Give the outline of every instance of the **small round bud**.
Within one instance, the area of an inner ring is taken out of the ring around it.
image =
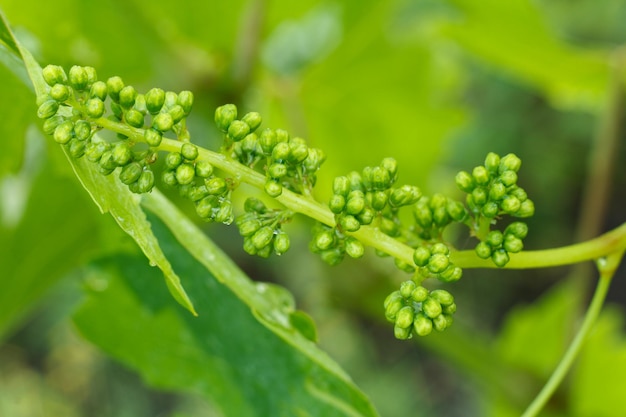
[[[96,81],[91,85],[90,92],[89,94],[90,98],[97,98],[103,101],[106,99],[108,91],[107,85],[105,82],[101,81]]]
[[[462,203],[457,201],[449,200],[446,206],[447,214],[455,221],[460,222],[465,219],[467,215],[467,211]]]
[[[528,227],[526,223],[520,222],[513,222],[506,227],[505,231],[505,235],[512,235],[520,239],[524,239],[527,235],[528,231]]]
[[[394,335],[397,339],[402,340],[407,340],[411,338],[411,328],[403,328],[395,324],[394,329]]]
[[[140,128],[143,127],[144,123],[144,114],[134,109],[129,109],[126,113],[124,117],[125,120],[127,124],[131,126],[136,128]]]
[[[457,306],[453,301],[453,303],[443,306],[442,304],[442,314],[446,315],[450,315],[454,314],[457,310]]]
[[[494,182],[491,186],[489,190],[488,196],[490,201],[496,201],[501,200],[505,196],[507,191],[506,188],[505,184],[501,182]],[[511,171],[506,171],[509,172],[513,172]]]
[[[274,252],[278,255],[280,255],[284,253],[289,249],[290,245],[290,241],[289,236],[285,233],[279,233],[275,236],[273,246]]]
[[[473,189],[474,189],[476,185],[473,178],[470,174],[465,171],[461,171],[456,174],[455,180],[457,187],[461,190],[467,193],[471,193]]]
[[[396,318],[395,324],[396,326],[404,329],[409,328],[413,323],[415,313],[412,306],[403,306],[398,312]]]
[[[422,302],[428,298],[429,292],[425,287],[421,286],[417,286],[412,292],[410,297],[413,301],[418,302]]]
[[[254,132],[260,125],[262,123],[262,119],[260,114],[256,112],[251,112],[246,114],[242,117],[241,121],[245,123],[249,126],[250,132]]]
[[[54,100],[47,100],[38,107],[37,114],[38,118],[47,119],[55,116],[59,108],[59,103]]]
[[[205,185],[209,194],[217,196],[224,194],[228,190],[228,186],[226,182],[223,178],[218,177],[214,177],[205,181]]]
[[[503,233],[497,230],[495,230],[488,233],[485,239],[485,242],[492,248],[497,248],[501,246],[503,242],[504,238]]]
[[[146,129],[144,133],[144,139],[149,146],[154,147],[158,147],[161,143],[162,139],[162,135],[159,131],[152,129]]]
[[[497,203],[493,201],[489,201],[482,207],[481,212],[486,218],[493,218],[497,216],[500,210],[500,209]]]
[[[256,231],[260,229],[262,225],[259,219],[253,218],[248,220],[238,223],[238,226],[240,235],[245,237],[253,235]]]
[[[97,98],[91,98],[86,102],[85,107],[85,111],[88,117],[95,119],[102,117],[105,111],[105,107],[104,103],[101,99]]]
[[[112,150],[106,150],[102,155],[98,163],[99,163],[99,167],[103,170],[103,173],[107,172],[110,173],[117,167],[117,165],[114,160]]]
[[[360,213],[365,207],[365,200],[363,192],[358,190],[354,190],[349,193],[347,198],[345,210],[347,214],[356,215]]]
[[[333,194],[330,199],[329,203],[329,207],[332,212],[336,214],[337,214],[341,213],[344,209],[346,204],[345,197],[342,195],[337,194]]]
[[[125,142],[119,142],[114,145],[112,152],[113,160],[118,166],[122,166],[127,164],[132,158],[132,151],[129,145]]]
[[[218,205],[219,203],[215,197],[216,196],[208,196],[196,202],[196,212],[198,216],[204,219],[209,219],[212,215],[214,210]]]
[[[413,213],[415,219],[419,226],[425,229],[431,227],[433,220],[432,212],[429,207],[425,204],[418,204],[415,208]]]
[[[414,204],[421,196],[421,191],[417,187],[408,185],[404,185],[399,188],[393,189],[389,196],[389,202],[391,206],[395,207],[399,207],[407,205]]]
[[[273,148],[277,142],[276,135],[275,131],[270,129],[264,129],[261,133],[259,137],[259,143],[262,149],[265,154],[271,154]]]
[[[432,254],[428,248],[421,246],[417,248],[416,249],[413,255],[413,259],[415,263],[418,267],[423,267],[427,265]]]
[[[386,205],[388,200],[388,196],[387,192],[383,191],[376,191],[371,194],[371,205],[374,210],[379,211],[383,210]]]
[[[279,179],[283,177],[287,174],[287,167],[285,164],[279,163],[274,163],[269,166],[268,170],[268,174],[270,178]]]
[[[503,247],[507,252],[512,253],[517,253],[523,250],[523,244],[522,240],[511,234],[506,234],[504,240]]]
[[[123,167],[120,173],[119,177],[121,182],[128,185],[137,181],[141,175],[143,168],[138,162],[133,162]]]
[[[193,93],[191,91],[183,90],[185,91],[181,91],[178,95],[178,99],[177,103],[183,108],[185,116],[189,114],[192,108],[194,99]]]
[[[509,187],[515,185],[518,179],[517,173],[514,171],[508,170],[503,172],[500,176],[500,180],[504,186]]]
[[[239,141],[241,140],[250,133],[250,128],[248,124],[242,121],[238,120],[233,120],[230,124],[228,128],[228,136],[232,138],[235,141]]]
[[[383,159],[380,166],[387,170],[392,180],[393,181],[397,173],[398,168],[398,164],[396,160],[394,158],[388,157]]]
[[[345,176],[338,176],[340,177],[335,177],[333,181],[333,193],[339,195],[347,196],[350,190],[350,183],[347,177]]]
[[[110,102],[110,107],[113,114],[117,120],[121,121],[123,117],[123,111],[121,107],[118,103],[112,102],[111,104]]]
[[[42,74],[44,79],[47,84],[51,87],[57,84],[63,84],[67,82],[67,77],[64,70],[61,66],[53,65],[48,65],[42,69]]]
[[[161,132],[165,132],[169,130],[173,127],[174,121],[172,117],[169,113],[158,113],[152,120],[152,128],[153,128]]]
[[[55,100],[59,102],[63,102],[67,100],[70,96],[70,89],[64,84],[55,84],[51,89],[49,93],[51,97]]]
[[[495,153],[491,152],[487,154],[484,164],[486,169],[491,173],[497,173],[500,163],[500,156]]]
[[[43,129],[44,133],[48,135],[52,135],[54,132],[57,126],[61,124],[65,119],[64,117],[60,116],[55,116],[45,120],[43,124]]]
[[[183,157],[184,158],[190,161],[194,161],[198,156],[198,150],[196,146],[194,144],[190,143],[184,143],[181,147],[181,148],[180,152]]]
[[[438,316],[442,313],[442,307],[439,301],[433,298],[429,297],[423,301],[422,306],[422,310],[426,315],[432,319]]]
[[[462,270],[460,267],[454,266],[451,263],[444,271],[439,274],[438,279],[444,282],[454,282],[459,280],[462,276]]]
[[[409,280],[402,282],[400,286],[400,294],[405,298],[409,298],[411,297],[413,292],[417,287],[417,286],[414,281],[410,280]]]
[[[388,295],[384,301],[383,307],[385,308],[386,312],[393,316],[395,321],[395,317],[402,306],[402,297],[399,291],[394,291]]]
[[[205,185],[201,185],[199,186],[192,186],[187,194],[188,198],[193,201],[196,202],[209,195],[208,191]]]
[[[231,104],[227,104],[217,108],[215,112],[215,121],[218,128],[224,133],[228,132],[230,126],[232,122],[236,119],[237,115],[237,109],[235,105]]]
[[[420,336],[425,336],[431,333],[433,328],[433,323],[431,319],[424,314],[425,313],[420,312],[415,316],[413,326],[416,334]]]
[[[90,86],[95,82],[97,81],[97,74],[96,69],[90,66],[85,66],[83,68],[87,76],[87,85]]]
[[[513,215],[516,217],[524,218],[533,216],[535,211],[535,209],[533,201],[529,199],[527,199],[521,203],[520,207]]]
[[[352,258],[356,259],[360,258],[364,255],[365,249],[362,243],[357,239],[351,236],[346,238],[345,245],[345,250],[348,255]]]
[[[80,141],[74,138],[74,139],[70,140],[69,145],[68,151],[71,156],[75,158],[79,158],[83,156],[85,152],[86,148],[86,142],[82,141]]]
[[[282,185],[275,181],[266,181],[264,185],[264,189],[265,191],[269,196],[274,198],[280,196],[282,193],[283,189]]]
[[[144,96],[145,104],[148,111],[153,115],[154,115],[160,112],[162,108],[165,101],[165,93],[163,89],[157,88],[151,88]]]
[[[323,251],[332,248],[335,244],[335,237],[334,233],[330,230],[323,230],[315,235],[314,244],[316,248]]]
[[[165,184],[170,186],[174,186],[178,185],[178,183],[176,178],[175,171],[164,171],[162,175],[162,180]]]
[[[102,156],[106,151],[110,149],[110,145],[105,142],[91,142],[87,145],[85,154],[88,160],[92,162],[99,162]]]
[[[476,183],[480,185],[486,185],[488,184],[490,180],[490,176],[488,170],[483,166],[478,166],[473,169],[472,176]]]
[[[430,293],[430,297],[431,297],[438,301],[443,306],[451,305],[454,301],[454,297],[447,291],[442,289],[439,289],[435,290]]]
[[[443,254],[437,253],[431,256],[427,265],[428,268],[432,273],[437,274],[443,271],[448,267],[449,263],[448,256]]]
[[[75,123],[74,127],[75,137],[80,141],[84,141],[90,138],[91,134],[91,124],[88,122],[84,120],[80,120]]]
[[[211,176],[213,172],[213,166],[207,161],[197,161],[195,165],[196,176],[200,177],[201,178],[207,178]]]
[[[450,218],[449,217],[445,206],[437,206],[433,211],[433,221],[436,226],[441,227],[447,226],[450,222]]]
[[[308,148],[305,144],[299,143],[290,144],[289,159],[295,163],[299,164],[305,160],[308,156]]]
[[[119,76],[115,76],[108,79],[106,83],[107,87],[107,93],[115,103],[119,102],[119,96],[121,91],[124,87],[124,84],[122,80]]]
[[[130,86],[125,86],[120,90],[119,95],[119,103],[123,108],[128,109],[132,107],[135,103],[136,98],[138,94],[134,87]]]
[[[176,169],[176,179],[179,184],[191,184],[195,176],[195,170],[192,164],[185,163],[181,163]]]
[[[254,246],[259,250],[269,245],[274,237],[274,229],[268,226],[264,226],[252,235],[251,240]]]
[[[245,202],[244,203],[244,210],[249,213],[256,213],[263,214],[267,212],[267,208],[266,207],[262,201],[256,198],[247,198]]]
[[[272,151],[272,158],[277,161],[283,161],[287,159],[289,157],[290,153],[290,148],[288,143],[284,142],[278,142],[274,147]]]
[[[185,114],[184,110],[181,105],[176,104],[168,110],[168,112],[172,117],[174,123],[178,123],[179,122],[185,117]]]
[[[371,224],[376,215],[375,211],[371,208],[369,207],[365,207],[365,209],[360,213],[356,216],[356,217],[362,225],[367,225]]]
[[[521,159],[514,154],[511,153],[506,155],[501,159],[499,168],[499,172],[502,173],[508,170],[516,172],[520,169],[521,165]]]
[[[151,191],[155,183],[155,179],[153,171],[147,169],[143,170],[139,178],[136,183],[137,185],[138,193],[146,193]]]
[[[73,138],[74,134],[74,127],[71,121],[67,120],[58,125],[54,131],[53,137],[56,142],[60,144],[65,144],[69,142]]]
[[[220,204],[218,209],[214,216],[214,220],[219,223],[228,224],[232,223],[233,219],[232,204],[229,200],[225,200]],[[270,253],[267,253],[267,256],[259,252],[257,255],[267,257],[268,257]],[[269,247],[267,249],[271,250]]]
[[[445,330],[448,326],[448,319],[442,314],[432,319],[433,323],[433,327],[438,331],[440,332]]]
[[[475,204],[479,206],[483,206],[487,201],[487,193],[485,189],[481,187],[477,187],[472,190],[471,195]]]
[[[510,186],[508,190],[508,194],[517,198],[521,201],[519,202],[524,202],[528,198],[527,194],[523,188],[516,186]]]
[[[174,169],[181,165],[183,161],[183,158],[181,154],[177,152],[171,152],[166,155],[165,160],[165,164],[166,168],[170,169]]]
[[[246,153],[251,154],[255,153],[257,149],[258,140],[258,136],[254,133],[249,133],[241,142],[240,141],[242,150]]]
[[[492,253],[492,249],[490,245],[486,242],[480,242],[475,246],[475,251],[478,257],[482,259],[488,259],[491,255]]]
[[[495,265],[499,267],[503,267],[507,264],[509,260],[509,256],[505,249],[500,249],[493,252],[491,258]]]
[[[522,203],[515,197],[511,196],[507,196],[502,200],[501,204],[501,208],[505,213],[512,214],[516,213],[520,208]]]
[[[360,229],[361,224],[360,223],[354,216],[350,215],[346,215],[346,216],[341,217],[339,223],[343,230],[349,232],[354,232]]]

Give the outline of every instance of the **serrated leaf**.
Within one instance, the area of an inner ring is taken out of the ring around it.
[[[162,248],[187,287],[200,314],[197,318],[190,316],[170,302],[162,287],[151,285],[152,270],[139,259],[114,258],[95,266],[94,273],[107,280],[107,289],[93,292],[75,315],[75,322],[84,336],[114,357],[139,372],[149,384],[165,389],[198,393],[219,406],[223,414],[229,416],[375,416],[376,412],[366,398],[337,365],[313,344],[290,326],[285,308],[289,303],[272,307],[274,300],[263,300],[267,289],[254,284],[220,251],[202,243],[195,255],[202,254],[204,263],[189,254],[186,245],[200,243],[186,241],[187,229],[175,237],[157,217],[149,216]],[[216,275],[207,270],[206,262],[215,265]],[[176,227],[187,227],[184,221]],[[156,203],[149,203],[151,210]]]

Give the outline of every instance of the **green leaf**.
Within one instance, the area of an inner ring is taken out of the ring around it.
[[[551,29],[535,3],[528,0],[488,0],[484,1],[450,0],[461,11],[461,16],[456,16],[442,27],[442,34],[457,42],[472,54],[485,62],[544,91],[554,104],[565,109],[581,109],[595,111],[599,109],[604,100],[608,82],[609,56],[608,50],[577,47],[560,40]]]
[[[375,416],[376,412],[369,402],[337,365],[290,324],[289,311],[293,309],[291,297],[283,290],[252,282],[222,253],[206,241],[206,237],[186,220],[176,222],[175,237],[158,218],[149,215],[153,230],[167,256],[189,290],[200,315],[193,318],[172,303],[162,287],[151,285],[153,271],[139,259],[116,258],[103,261],[91,272],[107,282],[106,289],[92,292],[87,301],[75,315],[75,323],[84,336],[114,357],[139,372],[149,384],[162,389],[198,393],[218,405],[224,416]],[[158,198],[147,204],[161,216],[168,207]],[[184,218],[176,211],[166,222]],[[188,244],[197,247],[192,256],[187,250]],[[209,264],[217,273],[206,271]],[[194,256],[202,256],[201,262]]]

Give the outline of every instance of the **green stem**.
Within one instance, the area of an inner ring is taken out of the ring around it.
[[[555,370],[548,381],[523,414],[522,417],[534,417],[540,412],[563,380],[581,349],[586,337],[599,315],[607,293],[612,278],[623,255],[623,251],[612,254],[610,257],[599,259],[598,264],[600,272],[600,277],[593,298],[585,315],[583,323],[575,337]]]
[[[522,269],[551,267],[572,264],[596,259],[614,252],[626,249],[626,222],[619,227],[597,238],[573,245],[552,249],[533,251],[526,251],[510,255],[510,261],[505,268],[512,269]],[[362,226],[358,231],[350,233],[364,244],[384,252],[409,264],[413,264],[413,255],[414,249],[381,232],[376,226]],[[266,180],[264,175],[239,163],[223,154],[198,147],[200,159],[208,161],[217,168],[233,176],[235,180],[249,184],[262,190]],[[305,196],[283,189],[282,193],[276,200],[292,211],[302,214],[329,226],[335,226],[334,215],[327,206],[316,201],[310,196]],[[498,268],[491,261],[478,258],[473,250],[452,252],[450,261],[462,268]],[[137,142],[144,142],[144,130],[136,128],[101,117],[94,122],[102,127],[127,136]],[[158,150],[170,152],[179,152],[183,143],[176,140],[164,138]]]

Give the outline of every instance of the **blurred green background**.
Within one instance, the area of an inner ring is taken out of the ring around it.
[[[318,180],[317,195],[322,201],[329,195],[332,178],[392,156],[399,161],[401,183],[417,184],[425,191],[455,194],[454,173],[481,164],[487,152],[516,153],[524,161],[519,181],[537,205],[526,248],[537,249],[563,245],[609,230],[623,222],[626,182],[624,134],[616,131],[613,142],[602,140],[603,125],[624,125],[612,112],[625,114],[622,104],[612,98],[612,61],[626,40],[626,2],[615,0],[498,1],[486,0],[298,1],[154,1],[0,0],[0,6],[18,36],[42,64],[95,66],[101,78],[119,75],[142,91],[154,87],[195,92],[196,103],[189,121],[193,139],[204,146],[216,147],[219,139],[211,121],[214,107],[227,102],[262,113],[265,126],[283,127],[329,155]],[[292,250],[280,259],[259,260],[244,254],[237,231],[220,225],[201,225],[255,280],[281,283],[295,294],[299,307],[314,316],[321,346],[345,368],[384,416],[518,416],[548,377],[572,335],[588,297],[593,277],[571,267],[536,271],[466,271],[464,279],[452,288],[460,308],[455,326],[446,333],[411,342],[396,341],[382,314],[382,300],[405,276],[388,261],[368,253],[366,259],[329,267],[307,251],[310,223],[303,220],[291,226]],[[220,416],[205,398],[147,387],[140,377],[99,352],[76,332],[71,314],[82,301],[85,286],[99,285],[89,276],[89,261],[109,255],[138,252],[133,242],[120,231],[109,216],[101,216],[75,178],[57,146],[39,132],[33,96],[15,74],[0,65],[0,140],[4,148],[0,158],[0,416]],[[546,416],[622,416],[626,401],[622,394],[626,363],[623,317],[626,272],[620,270],[609,297],[611,302],[572,374],[545,411]],[[583,210],[587,190],[606,187],[605,209]],[[597,165],[616,169],[589,181],[590,155],[601,155]],[[598,223],[584,228],[581,216],[592,216]],[[458,247],[471,248],[471,239],[459,236]],[[620,86],[626,82],[626,71],[616,71]]]

